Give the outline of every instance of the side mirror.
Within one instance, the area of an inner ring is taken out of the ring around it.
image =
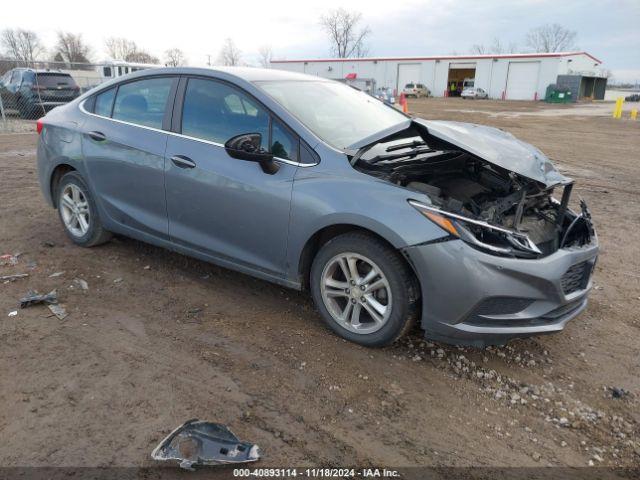
[[[279,170],[279,166],[273,160],[274,155],[264,150],[261,146],[262,137],[260,133],[249,133],[235,136],[228,140],[225,144],[225,149],[230,157],[243,160],[256,162],[260,164],[264,172],[268,174],[274,174]]]

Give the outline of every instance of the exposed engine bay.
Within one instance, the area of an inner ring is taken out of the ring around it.
[[[409,201],[422,213],[454,235],[481,249],[496,254],[526,258],[537,258],[551,254],[560,248],[578,247],[589,244],[595,235],[587,206],[581,200],[581,211],[578,215],[568,208],[573,182],[555,171],[564,180],[546,184],[497,165],[430,133],[427,127],[413,123],[410,127],[360,149],[350,156],[351,163],[357,170],[427,196],[431,202]],[[552,196],[556,190],[562,191],[561,201]],[[503,143],[510,139],[498,138]]]

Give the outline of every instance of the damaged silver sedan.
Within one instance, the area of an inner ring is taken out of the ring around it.
[[[471,124],[413,119],[365,93],[336,82],[289,72],[251,68],[167,68],[141,71],[104,84],[67,105],[55,109],[39,121],[38,171],[44,197],[57,210],[68,237],[76,244],[89,247],[108,241],[112,233],[133,237],[292,288],[309,290],[325,323],[340,336],[363,345],[382,346],[397,340],[417,321],[429,338],[452,343],[478,345],[501,344],[512,338],[559,331],[585,308],[599,246],[586,203],[574,211],[569,207],[573,181],[558,172],[544,153],[501,130]]]

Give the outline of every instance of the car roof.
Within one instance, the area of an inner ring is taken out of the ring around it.
[[[167,67],[142,70],[135,72],[135,76],[143,76],[146,74],[158,75],[159,74],[174,74],[215,76],[216,73],[223,73],[249,82],[282,80],[280,81],[316,81],[329,82],[330,80],[320,77],[282,70],[251,67],[222,67],[215,67],[204,68],[196,67]]]
[[[11,70],[15,70],[20,71],[27,72],[25,71],[33,72],[37,74],[45,73],[56,74],[71,76],[69,73],[61,71],[62,70],[40,69],[35,69],[23,67],[18,67]]]

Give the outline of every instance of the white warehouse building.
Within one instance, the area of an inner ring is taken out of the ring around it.
[[[532,100],[544,99],[549,84],[556,84],[563,88],[571,90],[573,101],[585,98],[603,99],[606,85],[606,73],[600,67],[601,61],[586,52],[559,52],[551,53],[414,57],[398,57],[290,60],[271,60],[271,68],[299,72],[337,80],[354,82],[370,91],[382,88],[390,88],[399,92],[408,83],[424,84],[434,96],[454,96],[459,94],[463,82],[474,78],[474,86],[485,90],[491,99]]]

